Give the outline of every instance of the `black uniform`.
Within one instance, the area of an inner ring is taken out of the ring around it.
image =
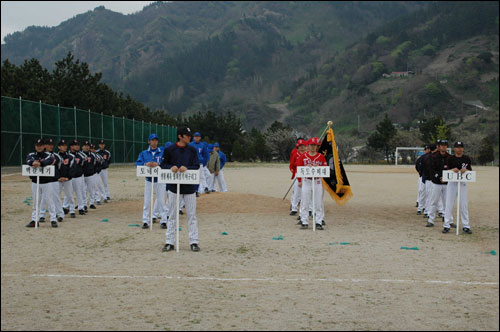
[[[55,158],[51,153],[43,151],[41,152],[35,152],[37,151],[30,153],[26,156],[26,164],[30,166],[32,166],[34,161],[39,161],[41,165],[41,167],[47,166],[54,165],[56,162]],[[39,183],[42,184],[52,182],[52,177],[40,177]],[[33,183],[37,183],[37,177],[35,176],[30,177],[30,178]]]
[[[441,182],[442,175],[442,171],[444,170],[448,170],[448,165],[447,163],[450,156],[446,151],[444,155],[443,155],[438,151],[434,153],[433,153],[431,157],[431,181],[435,184],[441,185],[445,185],[448,183],[446,182]]]
[[[448,158],[447,163],[447,169],[450,170],[456,168],[460,170],[465,167],[467,170],[472,171],[472,167],[471,166],[472,162],[470,157],[464,154],[461,157],[451,156]]]
[[[104,161],[102,169],[107,169],[111,163],[111,155],[109,151],[105,149],[104,150],[100,150],[100,149],[95,152],[100,155],[104,160]]]

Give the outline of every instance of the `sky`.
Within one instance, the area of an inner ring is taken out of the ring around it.
[[[4,37],[8,34],[18,31],[22,31],[29,26],[33,25],[40,26],[47,26],[51,27],[56,26],[78,14],[84,13],[99,6],[103,6],[107,9],[125,14],[133,13],[142,10],[143,7],[154,1],[1,1],[1,42],[4,43]]]

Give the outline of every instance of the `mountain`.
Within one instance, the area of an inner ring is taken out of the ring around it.
[[[155,2],[136,14],[124,15],[100,7],[72,18],[55,27],[31,27],[7,36],[1,50],[1,58],[20,65],[25,59],[36,58],[50,70],[55,62],[65,57],[69,50],[79,60],[88,63],[91,71],[102,72],[102,80],[116,90],[123,91],[152,108],[164,109],[173,114],[198,111],[205,105],[217,105],[237,111],[247,127],[263,127],[281,116],[280,112],[266,105],[281,101],[283,87],[306,73],[308,69],[316,66],[361,38],[374,29],[397,17],[427,7],[426,2]]]

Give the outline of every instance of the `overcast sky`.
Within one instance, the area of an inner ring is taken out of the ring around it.
[[[128,14],[142,10],[143,7],[154,1],[1,1],[1,41],[4,42],[4,37],[8,34],[18,31],[22,31],[29,26],[33,25],[40,26],[56,26],[78,14],[83,13],[103,5],[107,9],[125,14]]]

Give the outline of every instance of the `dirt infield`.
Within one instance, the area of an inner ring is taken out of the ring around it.
[[[109,170],[112,201],[89,212],[87,216],[67,219],[55,230],[46,222],[37,230],[24,227],[30,218],[31,208],[22,201],[32,195],[28,178],[2,172],[1,201],[1,330],[367,330],[496,330],[499,323],[499,178],[498,167],[476,167],[478,182],[469,185],[469,210],[472,235],[441,234],[441,221],[433,228],[426,228],[424,219],[415,212],[417,177],[413,167],[375,166],[345,166],[355,197],[342,208],[325,196],[326,226],[324,231],[299,230],[295,217],[289,216],[289,196],[283,202],[282,198],[291,183],[287,165],[228,165],[224,171],[230,192],[202,195],[197,202],[201,253],[194,253],[189,250],[186,216],[181,216],[180,252],[160,252],[165,240],[165,231],[155,224],[152,231],[133,226],[141,223],[143,179],[136,179],[134,167],[113,167]],[[400,247],[419,248],[406,251]]]

